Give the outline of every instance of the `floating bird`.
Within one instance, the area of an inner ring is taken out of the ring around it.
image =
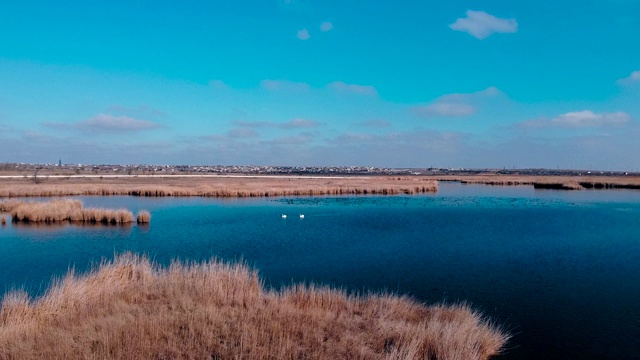
[[[300,214],[299,218],[300,216],[300,219],[304,219],[305,215],[304,214]]]
[[[284,220],[285,218],[286,220],[287,216],[286,214],[282,214],[281,216]]]

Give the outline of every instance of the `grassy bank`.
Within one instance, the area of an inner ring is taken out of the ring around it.
[[[133,213],[126,209],[84,208],[82,202],[78,200],[64,199],[45,202],[27,202],[12,200],[0,201],[0,211],[7,211],[11,213],[12,221],[17,222],[49,223],[66,222],[96,223],[111,224],[119,224],[130,223],[134,221]],[[150,216],[148,212],[145,211],[138,214],[138,223],[142,217],[143,222],[149,222]]]
[[[437,181],[413,178],[369,177],[335,178],[309,178],[302,177],[280,178],[257,178],[253,177],[231,178],[200,178],[196,177],[190,178],[179,177],[173,178],[150,178],[124,177],[126,178],[57,178],[35,183],[30,179],[0,179],[0,197],[29,197],[91,195],[125,195],[154,197],[167,196],[235,197],[299,196],[304,195],[313,195],[408,194],[434,192],[438,190]]]
[[[431,179],[442,181],[458,181],[462,183],[501,186],[531,185],[539,189],[574,190],[595,189],[640,189],[640,177],[634,176],[621,177],[603,176],[540,176],[518,175],[504,175],[489,174],[485,175],[449,176],[428,177]]]
[[[174,263],[168,269],[155,266],[145,259],[128,254],[102,265],[92,273],[79,277],[70,274],[35,302],[19,291],[5,295],[0,312],[0,359],[85,358],[132,359],[349,359],[486,359],[500,351],[508,337],[465,306],[424,306],[406,298],[387,295],[350,296],[341,291],[322,288],[296,286],[276,292],[265,290],[256,273],[245,266],[224,264],[215,261],[199,264]]]

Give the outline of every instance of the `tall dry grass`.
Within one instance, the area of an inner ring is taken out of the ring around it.
[[[96,195],[123,195],[153,197],[176,196],[226,197],[308,196],[319,195],[362,195],[371,194],[388,195],[436,192],[438,188],[437,181],[409,178],[399,180],[389,177],[370,177],[336,178],[326,179],[293,177],[289,178],[224,178],[109,178],[102,180],[91,178],[53,179],[46,183],[38,184],[21,179],[0,180],[0,197],[29,197]]]
[[[462,183],[505,186],[524,185],[532,185],[537,188],[542,189],[574,190],[595,189],[640,189],[640,177],[636,176],[586,176],[582,175],[568,176],[509,175],[484,174],[480,175],[452,175],[427,177],[440,181],[458,181]]]
[[[139,224],[147,224],[149,223],[151,218],[151,214],[146,210],[142,210],[138,212],[136,217],[138,225]]]
[[[78,200],[64,199],[45,202],[22,202],[12,207],[11,212],[12,220],[16,222],[38,222],[53,223],[67,221],[74,222],[93,223],[116,224],[131,223],[134,219],[133,215],[130,210],[122,209],[84,208],[82,202]]]
[[[10,212],[17,206],[23,203],[22,201],[14,199],[6,199],[8,200],[4,200],[0,201],[0,213],[3,212]]]
[[[438,359],[461,360],[485,359],[500,352],[509,337],[464,305],[426,307],[407,298],[387,295],[351,296],[342,291],[298,285],[281,291],[265,290],[256,272],[242,265],[230,265],[215,261],[187,264],[175,262],[168,268],[161,268],[138,256],[125,254],[101,266],[90,274],[79,277],[71,273],[39,299],[30,300],[24,292],[12,292],[4,297],[0,311],[0,359],[384,359]]]

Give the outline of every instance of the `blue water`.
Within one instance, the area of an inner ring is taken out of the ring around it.
[[[498,187],[441,183],[439,194],[414,196],[365,197],[321,197],[224,200],[193,198],[80,197],[87,206],[126,207],[134,211],[143,208],[152,211],[151,226],[32,226],[9,224],[0,229],[0,292],[22,287],[34,295],[42,294],[53,276],[62,276],[71,266],[81,270],[123,251],[145,253],[158,262],[166,264],[172,259],[204,260],[213,257],[245,261],[259,270],[267,285],[277,287],[299,282],[323,283],[359,292],[386,291],[407,294],[427,303],[467,301],[514,335],[502,359],[637,359],[640,346],[640,191],[609,190],[572,192],[534,189],[530,187]]]

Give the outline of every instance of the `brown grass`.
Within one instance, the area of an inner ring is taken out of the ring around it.
[[[150,222],[151,217],[150,213],[146,210],[142,210],[140,211],[139,211],[136,218],[137,218],[137,223],[140,224],[146,224]]]
[[[5,217],[3,216],[4,217],[0,217],[0,224],[2,225],[6,225],[7,221]]]
[[[462,183],[506,186],[523,185],[532,185],[536,188],[543,189],[575,190],[594,189],[640,189],[640,177],[636,176],[542,176],[516,175],[505,175],[488,174],[484,175],[441,176],[427,178],[440,181],[459,181]]]
[[[342,291],[298,285],[278,292],[265,290],[256,272],[242,265],[229,265],[214,261],[198,264],[173,263],[168,269],[155,266],[145,259],[126,253],[86,276],[78,277],[71,273],[39,299],[32,301],[24,292],[14,292],[5,296],[0,311],[0,359],[299,359],[441,359],[462,360],[485,359],[498,353],[507,340],[507,336],[464,305],[426,307],[407,298],[387,295],[351,296]]]
[[[54,200],[47,202],[22,202],[12,208],[11,213],[13,222],[36,222],[53,223],[66,221],[75,222],[91,223],[120,224],[133,222],[133,215],[130,210],[120,209],[84,208],[82,202],[78,200],[63,199],[61,200]]]
[[[28,179],[0,179],[0,197],[22,197],[96,195],[105,195],[160,196],[242,197],[294,196],[317,195],[345,195],[378,194],[386,195],[434,192],[438,190],[437,181],[414,178],[399,179],[388,177],[316,178],[303,177],[275,178],[242,177],[238,178],[193,177],[146,178],[129,177],[125,178],[106,178],[102,179],[92,178],[60,178],[50,179],[46,183],[36,184]]]
[[[22,201],[14,199],[6,199],[8,200],[4,200],[0,201],[0,212],[10,212],[17,206],[23,203]]]

